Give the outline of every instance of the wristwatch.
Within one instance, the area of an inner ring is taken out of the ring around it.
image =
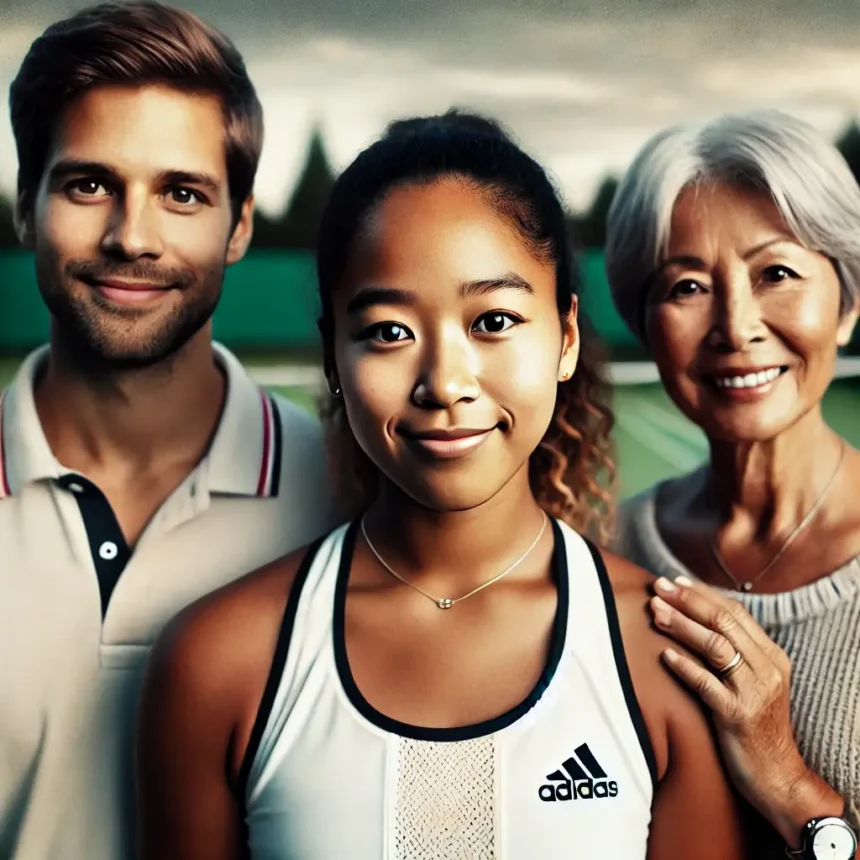
[[[799,858],[803,860],[854,860],[858,845],[858,841],[854,831],[844,819],[837,817],[812,818],[803,828],[801,835],[802,848],[797,851],[786,851],[787,856]]]

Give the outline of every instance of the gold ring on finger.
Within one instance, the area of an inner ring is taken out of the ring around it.
[[[729,663],[725,666],[717,670],[719,675],[724,678],[727,677],[736,670],[743,660],[741,653],[737,650]]]

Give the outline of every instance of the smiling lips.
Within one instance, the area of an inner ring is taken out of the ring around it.
[[[161,296],[170,291],[171,287],[167,285],[135,281],[124,281],[117,279],[101,279],[90,282],[92,286],[105,298],[117,304],[141,304]]]
[[[770,391],[775,381],[789,369],[784,366],[772,366],[758,369],[740,369],[732,373],[709,374],[706,378],[713,383],[722,394],[732,397],[745,399],[760,396]]]
[[[423,432],[404,430],[400,431],[410,444],[436,459],[453,459],[464,455],[473,451],[486,441],[496,427],[488,429],[470,429],[434,430]]]

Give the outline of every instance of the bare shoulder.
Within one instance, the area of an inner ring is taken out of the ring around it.
[[[702,707],[689,691],[675,678],[664,664],[661,656],[667,647],[682,651],[681,647],[654,627],[648,607],[652,595],[653,575],[618,555],[604,551],[603,555],[616,604],[624,649],[634,688],[652,743],[657,764],[658,779],[665,775],[670,758],[670,748],[689,743],[713,745],[711,730]]]
[[[209,729],[222,735],[250,734],[250,729],[243,732],[243,725],[253,723],[271,668],[287,603],[310,547],[303,547],[227,585],[189,605],[165,627],[154,646],[147,671],[142,707],[143,714],[153,709],[171,714],[178,724],[186,711],[206,712]]]

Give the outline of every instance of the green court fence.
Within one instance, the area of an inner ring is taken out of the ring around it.
[[[316,352],[320,346],[316,324],[319,308],[313,254],[300,252],[256,250],[227,272],[222,299],[214,317],[214,336],[233,350],[247,352]],[[22,250],[0,251],[0,354],[17,355],[44,342],[48,332],[48,314],[37,291],[32,254]],[[580,261],[584,282],[580,306],[616,360],[641,356],[641,349],[614,309],[605,279],[602,252],[592,251],[581,254]]]
[[[320,344],[316,325],[319,309],[313,254],[299,252],[256,250],[227,272],[222,299],[214,317],[214,331],[217,339],[234,349],[247,352],[316,351]],[[48,332],[48,314],[37,291],[32,254],[21,249],[0,252],[0,354],[17,355],[44,342]],[[613,308],[603,275],[602,254],[593,253],[582,256],[582,265],[585,281],[581,306],[605,340],[613,347],[623,350],[636,350],[636,343]]]

